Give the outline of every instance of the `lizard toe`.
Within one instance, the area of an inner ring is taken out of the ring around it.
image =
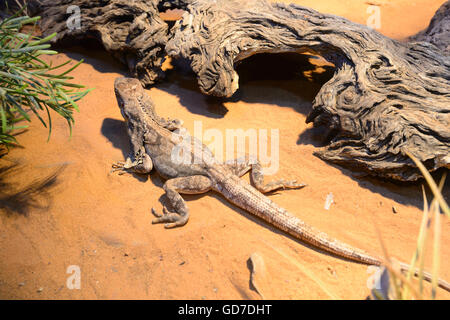
[[[178,221],[179,219],[180,221],[180,215],[179,215],[175,213],[168,213],[170,214],[165,214],[158,217],[152,221],[152,224],[165,223],[173,223]]]
[[[163,215],[157,212],[155,208],[153,208],[152,207],[151,212],[155,217],[159,218],[163,216]]]
[[[187,217],[179,216],[177,217],[179,217],[177,221],[170,223],[165,224],[164,226],[166,229],[170,229],[183,226],[187,223],[188,219]]]
[[[178,215],[177,213],[173,212],[166,208],[168,207],[164,206],[163,207],[163,214],[166,215]]]
[[[286,188],[295,189],[299,189],[307,186],[306,184],[302,183],[297,183],[297,182],[295,179],[294,181],[290,181],[286,182],[285,186]]]

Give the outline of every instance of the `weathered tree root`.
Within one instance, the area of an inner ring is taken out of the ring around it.
[[[388,38],[369,28],[336,16],[321,13],[304,7],[257,0],[240,1],[232,0],[194,0],[183,17],[174,27],[174,35],[166,47],[169,56],[187,58],[197,76],[201,91],[210,95],[229,97],[238,89],[238,76],[234,68],[234,64],[254,54],[287,52],[310,53],[322,56],[336,66],[335,76],[323,86],[313,102],[313,109],[307,118],[307,122],[314,122],[315,126],[325,125],[330,128],[331,144],[315,152],[320,158],[364,170],[373,175],[405,181],[414,181],[422,176],[404,151],[408,151],[422,161],[431,172],[441,167],[450,167],[450,58],[432,44],[425,42],[404,44]]]
[[[429,42],[435,45],[446,53],[447,55],[450,54],[450,1],[445,2],[436,13],[430,23],[429,27],[425,30],[414,36],[410,38],[410,41],[424,41]]]
[[[405,154],[406,149],[425,163],[430,172],[444,166],[450,168],[450,109],[450,60],[448,55],[437,49],[448,50],[448,13],[450,1],[440,9],[427,30],[414,38],[431,42],[403,44],[387,38],[372,30],[339,17],[323,14],[296,5],[271,4],[265,1],[253,0],[246,1],[226,0],[209,1],[203,0],[60,0],[31,0],[31,8],[37,9],[43,17],[41,26],[45,34],[59,32],[53,42],[61,44],[72,44],[90,37],[98,40],[110,52],[129,67],[133,74],[147,86],[162,77],[161,65],[165,54],[164,47],[168,39],[168,26],[159,16],[159,12],[168,9],[188,9],[189,13],[175,26],[173,36],[165,48],[172,57],[181,56],[191,61],[192,70],[197,73],[201,91],[207,94],[230,97],[238,88],[238,77],[233,65],[253,54],[261,53],[292,52],[318,54],[336,65],[335,76],[323,86],[313,104],[313,110],[306,120],[317,126],[324,125],[330,129],[331,144],[316,152],[322,159],[363,169],[374,175],[408,181],[415,180],[421,176],[413,163]],[[69,29],[67,22],[72,13],[66,10],[71,5],[77,5],[81,10],[81,29]]]
[[[57,36],[51,41],[60,45],[71,45],[91,38],[95,39],[103,45],[106,50],[123,63],[128,66],[134,77],[138,78],[146,86],[150,85],[163,76],[161,67],[165,54],[164,48],[168,39],[168,25],[160,18],[158,8],[159,0],[57,0],[29,0],[34,15],[42,15],[41,26],[44,36],[57,32]],[[66,10],[73,5],[80,7],[80,28],[73,28],[75,22],[74,17],[76,10]]]
[[[177,9],[186,10],[188,5],[194,1],[192,0],[159,0],[158,8],[160,12],[162,12],[166,10],[175,9]]]

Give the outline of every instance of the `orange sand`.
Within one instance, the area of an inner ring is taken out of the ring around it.
[[[252,253],[258,252],[267,267],[266,298],[285,299],[329,299],[331,295],[346,299],[363,299],[368,295],[366,266],[346,261],[324,254],[288,237],[231,205],[218,195],[186,196],[191,212],[191,219],[185,227],[167,231],[160,225],[151,225],[150,207],[161,209],[162,181],[156,173],[148,179],[131,175],[110,174],[111,163],[124,158],[129,149],[128,140],[113,91],[114,78],[128,73],[105,52],[75,48],[53,58],[56,64],[70,58],[77,60],[84,58],[86,62],[74,72],[76,81],[96,89],[79,103],[81,112],[76,114],[76,123],[71,140],[65,121],[55,116],[52,138],[47,144],[47,130],[34,120],[29,130],[17,136],[24,148],[16,148],[0,160],[2,191],[10,195],[19,191],[23,197],[14,197],[0,212],[0,298],[75,299],[260,299],[259,295],[250,288],[247,261]],[[390,254],[404,261],[409,261],[414,250],[421,217],[422,198],[420,184],[406,186],[355,176],[348,170],[324,162],[312,155],[319,142],[305,119],[320,84],[308,81],[309,77],[292,80],[275,67],[265,78],[250,75],[262,66],[277,64],[276,57],[263,61],[246,61],[241,67],[241,90],[237,99],[222,103],[202,95],[191,77],[170,73],[167,81],[150,90],[159,114],[183,119],[187,128],[192,132],[195,119],[202,121],[204,129],[273,128],[280,130],[280,170],[276,177],[293,177],[308,184],[305,189],[286,191],[270,196],[273,200],[314,226],[343,241],[378,255],[382,253],[374,225],[378,226]],[[367,20],[367,2],[382,4],[382,33],[401,40],[425,28],[434,13],[444,0],[397,1],[329,0],[300,0],[294,2],[363,23]],[[443,225],[441,276],[450,281],[450,223]],[[71,264],[81,267],[81,290],[70,290],[66,287],[67,269]],[[325,197],[332,191],[336,200],[329,211],[324,210]],[[37,188],[27,193],[22,192],[31,183]],[[49,177],[53,178],[44,187],[38,184]],[[450,298],[449,294],[439,291],[439,298]],[[15,169],[5,170],[9,165],[18,165]],[[426,267],[432,269],[429,258]],[[399,213],[393,214],[393,205]]]

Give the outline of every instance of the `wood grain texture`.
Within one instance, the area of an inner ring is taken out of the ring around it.
[[[203,93],[221,97],[231,97],[239,87],[239,77],[234,68],[236,63],[254,54],[263,53],[297,52],[319,55],[335,65],[335,74],[320,90],[313,103],[313,108],[306,121],[315,125],[328,127],[331,140],[327,146],[318,150],[316,154],[322,159],[366,171],[372,175],[406,181],[415,181],[422,176],[404,151],[409,151],[424,163],[431,172],[442,167],[450,168],[450,57],[428,42],[401,43],[386,37],[367,27],[333,15],[325,14],[304,7],[257,0],[242,1],[230,0],[207,1],[203,0],[194,0],[181,20],[174,26],[174,34],[165,48],[170,56],[188,59],[193,70],[197,75],[200,88]]]
[[[412,41],[424,41],[429,42],[435,45],[446,53],[447,55],[450,54],[450,1],[448,1],[441,6],[432,19],[427,29],[414,36],[409,39]]]
[[[186,10],[188,5],[193,1],[191,0],[160,0],[158,4],[158,8],[160,12],[162,12],[166,10],[175,9],[177,9]]]
[[[292,52],[319,55],[335,65],[335,74],[321,89],[313,102],[313,108],[306,121],[328,128],[329,144],[315,152],[322,159],[364,171],[376,176],[413,182],[422,176],[406,154],[407,150],[423,162],[430,171],[450,166],[450,59],[448,53],[448,15],[450,1],[442,6],[427,29],[408,43],[401,43],[386,37],[368,27],[351,22],[343,18],[299,6],[256,0],[243,1],[239,0],[138,0],[134,1],[118,0],[32,0],[31,5],[43,16],[41,26],[45,34],[59,32],[54,42],[63,45],[94,38],[118,59],[128,66],[134,76],[147,87],[163,76],[161,65],[166,54],[187,59],[197,76],[201,91],[206,94],[222,97],[231,97],[239,87],[239,77],[235,69],[236,64],[254,54]],[[159,12],[168,9],[184,9],[188,10],[169,33],[169,26],[159,17]],[[67,29],[67,7],[75,4],[81,8],[81,29]]]
[[[137,0],[133,1],[123,0],[31,0],[30,4],[34,15],[42,15],[40,26],[45,36],[57,31],[57,36],[51,41],[60,45],[71,45],[75,43],[80,43],[89,38],[95,39],[104,46],[104,48],[128,67],[134,77],[138,78],[146,87],[163,77],[161,67],[165,54],[164,47],[168,38],[168,25],[160,18],[158,8],[158,0]],[[72,5],[79,6],[81,15],[80,20],[80,28],[70,29],[67,24],[69,17],[75,12],[66,10]]]

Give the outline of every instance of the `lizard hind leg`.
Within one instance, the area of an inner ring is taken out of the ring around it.
[[[251,176],[252,182],[257,190],[263,193],[267,193],[275,191],[281,189],[297,189],[302,188],[306,186],[306,184],[300,183],[300,184],[295,180],[288,181],[283,179],[272,181],[266,184],[264,182],[264,173],[259,161],[253,157],[248,158],[241,158],[228,162],[227,161],[227,165],[237,176],[241,177],[251,170]]]
[[[184,200],[180,194],[200,194],[205,193],[211,190],[212,184],[211,180],[207,177],[199,175],[194,176],[180,177],[171,179],[166,181],[163,187],[166,193],[168,199],[175,212],[170,212],[164,205],[162,214],[157,213],[153,207],[151,212],[157,217],[151,222],[154,224],[161,223],[165,223],[165,228],[169,229],[182,226],[186,224],[189,218],[189,210]]]
[[[236,176],[241,177],[243,176],[252,169],[253,164],[258,162],[258,160],[254,157],[249,157],[249,158],[246,156],[230,160],[225,163],[228,167]]]
[[[259,162],[252,164],[251,171],[251,179],[256,189],[263,193],[267,193],[275,191],[281,189],[285,190],[286,189],[298,189],[302,188],[307,185],[303,183],[299,183],[295,180],[287,180],[283,179],[275,180],[265,184],[264,181],[264,175],[263,170]]]

